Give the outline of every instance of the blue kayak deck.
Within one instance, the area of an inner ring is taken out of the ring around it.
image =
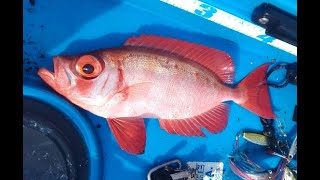
[[[37,86],[52,91],[36,76],[36,72],[25,70],[31,65],[27,61],[37,62],[39,67],[52,68],[52,56],[62,54],[75,54],[103,48],[118,47],[129,37],[144,34],[150,34],[171,37],[205,45],[225,51],[232,57],[235,64],[235,83],[237,83],[257,67],[267,62],[297,62],[297,57],[291,54],[199,17],[159,1],[127,0],[121,1],[83,0],[79,1],[73,0],[66,1],[58,0],[54,1],[37,1],[33,7],[28,1],[24,1],[23,15],[24,39],[24,82],[37,81]],[[99,158],[103,161],[103,179],[146,179],[147,174],[150,169],[160,164],[176,158],[185,163],[189,161],[222,161],[225,169],[223,179],[240,179],[229,169],[228,157],[232,152],[236,133],[244,129],[249,129],[255,131],[262,131],[262,126],[259,117],[234,103],[230,102],[231,106],[228,125],[224,131],[218,134],[211,134],[203,128],[206,138],[196,137],[186,137],[169,134],[160,128],[159,123],[156,119],[149,119],[145,121],[147,133],[147,139],[145,153],[141,155],[131,155],[121,150],[110,131],[105,119],[96,116],[79,108],[85,115],[93,127],[101,146],[103,153]],[[275,123],[275,127],[281,126],[291,142],[296,132],[296,123],[292,120],[294,107],[297,103],[297,87],[290,84],[286,87],[278,89],[269,88],[274,111],[279,118]],[[207,3],[213,3],[218,7],[249,21],[248,15],[256,5],[259,5],[262,1],[252,2],[248,0],[238,7],[233,3],[226,1],[217,2],[208,0]],[[288,1],[278,7],[285,8],[291,13],[296,15],[296,1]],[[283,79],[285,71],[277,71],[270,79]],[[277,164],[278,160],[270,160],[271,166]],[[95,127],[101,125],[100,129]]]

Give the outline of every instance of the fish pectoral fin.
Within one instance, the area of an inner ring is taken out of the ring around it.
[[[206,128],[209,132],[213,133],[217,133],[223,130],[226,126],[228,121],[229,109],[229,105],[224,103],[221,103],[221,104],[217,106],[206,112],[191,118],[183,119],[161,119],[159,120],[161,128],[167,131],[168,133],[173,134],[177,134],[187,136],[200,136],[204,137],[205,136],[202,131],[201,129],[202,127]]]
[[[144,119],[142,118],[108,118],[107,121],[112,132],[115,138],[119,144],[121,149],[125,150],[126,151],[131,154],[140,154],[144,153],[145,146],[146,140],[146,132],[145,128]]]
[[[122,91],[118,92],[120,93],[127,98],[125,99],[127,100],[140,100],[146,98],[146,96],[150,90],[152,86],[151,82],[142,82],[144,83],[140,83],[125,87]]]

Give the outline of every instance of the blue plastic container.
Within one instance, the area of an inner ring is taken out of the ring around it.
[[[229,169],[228,160],[228,155],[232,153],[236,133],[244,129],[261,131],[262,127],[258,116],[232,102],[228,124],[225,130],[218,134],[211,134],[204,129],[205,137],[185,137],[177,135],[172,135],[161,129],[157,120],[153,119],[146,119],[147,139],[145,153],[141,155],[131,155],[120,149],[105,120],[77,107],[55,92],[44,83],[40,79],[36,74],[37,68],[42,67],[53,69],[52,56],[63,54],[76,54],[102,48],[119,47],[129,37],[144,34],[160,35],[202,44],[222,50],[231,55],[235,64],[235,83],[237,83],[257,67],[267,62],[297,62],[297,56],[265,43],[219,25],[204,18],[157,0],[146,1],[140,0],[115,0],[111,1],[97,0],[92,1],[86,0],[35,1],[34,6],[28,1],[23,1],[24,53],[24,95],[34,98],[49,104],[66,114],[80,131],[89,150],[90,162],[90,179],[146,179],[147,174],[150,169],[162,163],[176,158],[180,159],[185,163],[189,161],[222,161],[225,169],[223,179],[240,179]],[[296,122],[292,121],[294,107],[297,103],[297,90],[295,85],[290,84],[286,87],[279,89],[269,88],[274,111],[280,117],[275,123],[276,127],[281,125],[291,142],[296,130]],[[205,2],[250,22],[251,11],[263,1],[244,1],[240,2],[206,0]],[[296,16],[296,0],[281,2],[270,0],[270,2]],[[274,168],[280,159],[272,158],[268,160],[263,160],[264,165]],[[283,79],[285,71],[278,71],[269,78],[274,80]]]

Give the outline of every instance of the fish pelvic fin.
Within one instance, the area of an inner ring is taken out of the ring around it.
[[[108,118],[107,121],[112,132],[116,140],[120,146],[120,148],[126,151],[131,154],[143,154],[144,152],[146,141],[146,132],[145,128],[144,119],[142,118]]]

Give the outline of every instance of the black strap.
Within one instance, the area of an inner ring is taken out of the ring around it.
[[[281,63],[283,64],[278,64],[271,69],[271,70],[267,72],[266,77],[267,80],[269,76],[275,71],[281,69],[286,69],[288,73],[288,64],[286,63]],[[286,78],[282,84],[275,84],[268,82],[268,84],[267,82],[268,86],[275,88],[283,88],[287,86],[289,82],[287,78],[287,75]]]

